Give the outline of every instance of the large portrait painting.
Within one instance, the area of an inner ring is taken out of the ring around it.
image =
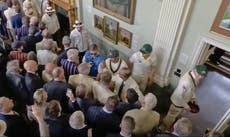
[[[106,16],[104,17],[104,21],[103,28],[104,26],[103,31],[104,37],[111,41],[112,42],[116,44],[117,42],[118,27],[119,23],[116,21]]]
[[[219,9],[213,24],[210,31],[213,33],[217,34],[230,39],[230,0],[222,0],[222,2]]]
[[[93,6],[98,9],[122,20],[128,23],[133,24],[135,11],[136,1],[137,0],[93,0]]]

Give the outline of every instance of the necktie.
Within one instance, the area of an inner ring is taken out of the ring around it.
[[[118,95],[121,100],[121,96],[122,90],[124,86],[124,82],[123,80],[118,91]]]

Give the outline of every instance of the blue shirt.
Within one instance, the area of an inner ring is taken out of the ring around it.
[[[98,68],[100,63],[104,60],[104,56],[101,54],[96,55],[93,59],[91,55],[90,56],[90,52],[91,51],[87,50],[84,56],[84,58],[83,62],[90,63],[91,62],[92,63],[92,67],[91,67],[89,75],[92,76],[97,76],[98,72]]]

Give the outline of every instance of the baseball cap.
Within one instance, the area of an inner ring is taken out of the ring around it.
[[[142,48],[141,47],[140,52],[141,52],[145,54],[150,54],[152,51],[152,46],[149,44],[144,44]]]
[[[111,50],[110,49],[109,58],[111,58],[119,57],[119,51],[115,49]]]
[[[207,66],[203,65],[196,65],[195,70],[196,68],[197,73],[202,76],[206,76],[207,74]]]

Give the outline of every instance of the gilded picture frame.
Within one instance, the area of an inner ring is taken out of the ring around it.
[[[102,31],[103,31],[103,18],[97,15],[94,15],[94,27],[99,30]]]
[[[104,12],[117,18],[130,24],[133,24],[134,20],[135,13],[136,1],[137,0],[93,0],[93,4],[94,8],[95,8]]]
[[[103,22],[104,20],[103,27],[103,36],[107,39],[114,43],[115,44],[117,44],[118,26],[119,24],[120,23],[115,20],[106,16],[104,16]]]
[[[222,2],[216,16],[214,21],[211,27],[210,32],[212,32],[213,33],[224,37],[230,39],[230,0],[222,0]]]
[[[118,44],[125,46],[129,48],[130,48],[132,39],[132,33],[129,31],[123,28],[119,27],[118,34]]]

